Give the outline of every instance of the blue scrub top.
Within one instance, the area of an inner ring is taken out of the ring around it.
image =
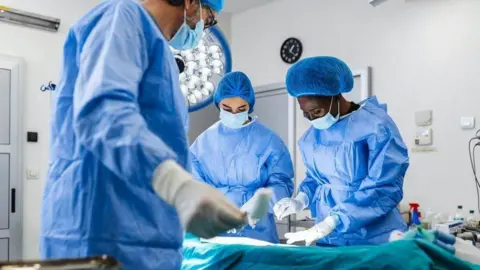
[[[390,234],[393,230],[405,231],[406,226],[397,207],[403,197],[403,180],[409,165],[408,151],[394,122],[388,115],[383,105],[379,104],[376,98],[371,98],[361,103],[361,108],[342,119],[327,130],[318,130],[312,127],[306,131],[299,141],[299,146],[306,168],[306,177],[298,190],[307,194],[310,203],[309,207],[318,224],[330,215],[337,215],[339,219],[339,224],[334,232],[317,243],[337,246],[379,244],[388,242]]]
[[[273,191],[273,196],[271,201],[269,214],[257,223],[255,228],[247,227],[232,234],[225,234],[224,236],[248,237],[275,243],[279,242],[273,211],[273,205],[282,198],[291,197],[293,190],[293,166],[289,152],[285,144],[278,135],[254,119],[251,123],[238,129],[231,129],[218,122],[200,135],[190,148],[191,152],[193,172],[197,178],[215,187],[224,193],[233,203],[239,207],[243,206],[255,193],[259,188],[270,187]]]

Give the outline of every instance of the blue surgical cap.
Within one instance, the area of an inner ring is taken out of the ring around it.
[[[201,3],[206,5],[210,7],[212,9],[217,12],[220,12],[224,7],[224,0],[201,0]]]
[[[219,83],[216,91],[214,96],[214,100],[217,107],[219,107],[219,103],[226,98],[239,97],[245,100],[249,105],[249,113],[252,113],[254,108],[255,102],[255,95],[253,87],[251,82],[247,75],[242,72],[231,72],[226,74]]]
[[[335,96],[342,93],[347,93],[351,91],[354,85],[354,79],[350,68],[342,61],[334,57],[322,56],[303,59],[290,68],[286,77],[286,84],[288,93],[293,97],[297,97],[310,95],[317,96]]]

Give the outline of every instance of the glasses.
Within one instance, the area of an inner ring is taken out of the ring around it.
[[[218,22],[211,8],[207,7],[206,7],[208,14],[207,20],[205,20],[204,29],[205,30],[216,25]]]

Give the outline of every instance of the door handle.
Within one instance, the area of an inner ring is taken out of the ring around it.
[[[12,189],[11,190],[11,213],[15,213],[16,211],[16,189],[14,188]]]

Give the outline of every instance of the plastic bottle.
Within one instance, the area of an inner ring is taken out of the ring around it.
[[[461,205],[460,204],[457,208],[456,214],[455,215],[454,220],[462,221],[466,219],[464,219],[463,210],[463,206]]]
[[[421,215],[419,211],[418,210],[420,206],[418,203],[410,203],[409,206],[410,206],[411,218],[409,226],[409,228],[414,228],[421,225],[421,220],[420,222]]]
[[[470,210],[469,212],[469,216],[467,217],[467,221],[466,219],[468,225],[473,227],[477,227],[478,225],[478,221],[475,215],[475,211],[474,210]]]
[[[443,215],[442,213],[438,213],[434,215],[433,214],[431,221],[431,229],[436,229],[436,225],[442,223],[443,221]]]
[[[428,207],[425,217],[424,217],[421,219],[422,227],[425,229],[429,230],[434,228],[434,224],[435,218],[436,213],[431,210],[433,209],[429,208]]]

